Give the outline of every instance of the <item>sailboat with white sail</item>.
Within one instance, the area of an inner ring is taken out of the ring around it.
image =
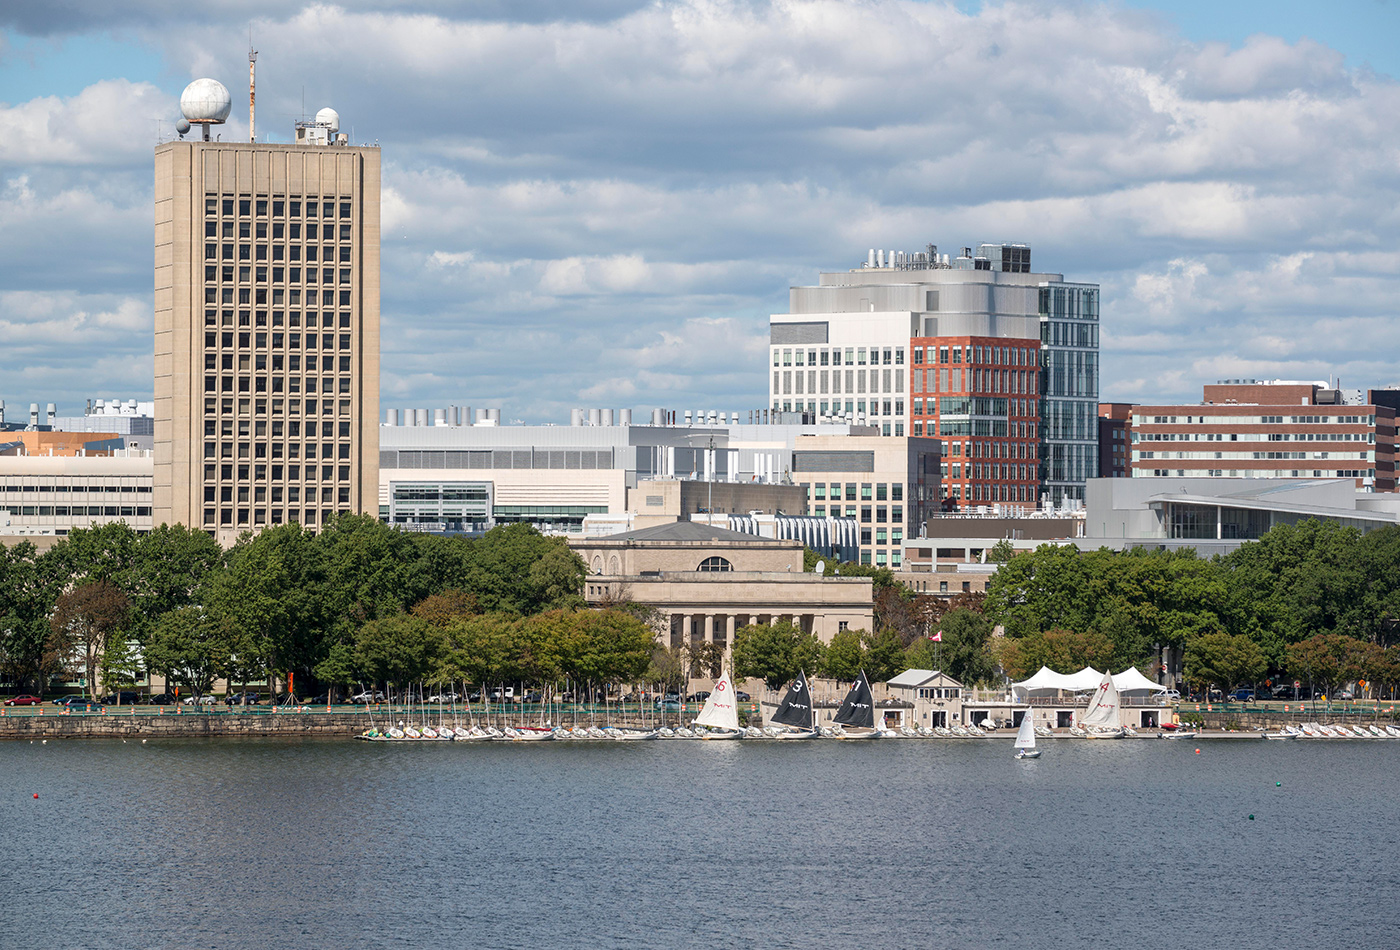
[[[1120,701],[1118,691],[1113,681],[1111,673],[1106,671],[1079,723],[1087,738],[1121,738],[1126,733],[1119,720],[1119,709]]]
[[[1027,709],[1024,714],[1014,743],[1015,753],[1015,758],[1020,759],[1039,758],[1042,751],[1036,748],[1036,733],[1034,727],[1033,709]]]
[[[780,705],[769,721],[786,728],[767,730],[765,734],[770,738],[786,740],[815,739],[821,736],[815,724],[815,712],[805,671],[799,671],[799,675],[790,686]]]
[[[834,737],[842,739],[877,739],[882,737],[883,733],[875,727],[873,695],[866,675],[863,669],[847,695],[833,720],[834,724],[845,728],[833,731]]]
[[[744,733],[739,726],[734,688],[728,674],[722,674],[714,686],[701,712],[692,725],[707,727],[698,737],[711,740],[743,739]]]

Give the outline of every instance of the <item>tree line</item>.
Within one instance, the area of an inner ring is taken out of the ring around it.
[[[1187,683],[1200,689],[1297,680],[1331,691],[1343,685],[1364,680],[1368,690],[1393,689],[1400,681],[1400,648],[1397,644],[1396,619],[1400,614],[1400,525],[1362,534],[1357,528],[1308,519],[1294,525],[1281,525],[1226,555],[1202,558],[1192,550],[1079,551],[1071,546],[1046,545],[1007,558],[989,583],[985,611],[1007,634],[995,648],[998,662],[1012,679],[1023,679],[1045,665],[1064,673],[1089,665],[1118,671],[1134,664],[1151,676],[1166,655],[1171,673],[1179,667]]]
[[[122,522],[75,530],[42,554],[29,542],[0,548],[0,670],[19,687],[40,691],[53,677],[84,677],[94,695],[99,681],[111,689],[153,672],[198,693],[219,677],[245,684],[294,673],[299,688],[426,675],[427,670],[502,676],[515,669],[586,676],[641,672],[650,664],[649,631],[637,616],[623,612],[586,612],[581,594],[586,567],[561,538],[546,538],[527,525],[502,526],[477,539],[399,532],[367,515],[334,518],[315,534],[296,525],[275,526],[241,539],[227,552],[205,533],[166,525],[141,536]]]

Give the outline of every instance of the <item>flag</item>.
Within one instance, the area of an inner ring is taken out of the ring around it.
[[[930,636],[927,638],[934,642],[941,642],[942,638],[941,631]]]

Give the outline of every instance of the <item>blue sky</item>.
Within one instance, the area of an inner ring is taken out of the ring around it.
[[[151,148],[178,116],[177,95],[192,77],[214,75],[243,97],[248,27],[259,50],[259,133],[285,142],[300,111],[335,105],[348,132],[384,147],[383,405],[501,405],[507,418],[560,422],[572,406],[750,409],[763,404],[766,314],[785,309],[788,286],[861,261],[867,247],[912,248],[1010,240],[1032,243],[1035,267],[1104,286],[1103,399],[1131,401],[1198,400],[1201,384],[1223,377],[1341,378],[1346,386],[1395,385],[1400,248],[1400,3],[923,3],[912,0],[516,0],[346,0],[318,5],[266,0],[7,3],[0,0],[0,397],[12,407],[52,401],[71,411],[92,397],[148,398],[151,390]],[[247,135],[237,107],[225,136]]]

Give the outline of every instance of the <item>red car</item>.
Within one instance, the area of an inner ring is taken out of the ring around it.
[[[22,694],[5,701],[4,705],[9,706],[24,706],[41,705],[43,701],[40,697],[27,694]]]

